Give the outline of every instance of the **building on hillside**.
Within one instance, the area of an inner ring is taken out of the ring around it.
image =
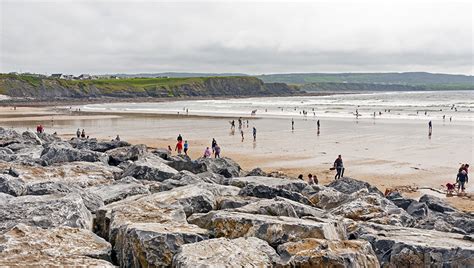
[[[76,79],[83,80],[87,80],[91,79],[91,75],[87,74],[82,74],[77,77],[76,78]]]
[[[56,74],[51,74],[50,78],[51,76],[51,78],[55,78],[59,79],[64,75],[60,73]]]

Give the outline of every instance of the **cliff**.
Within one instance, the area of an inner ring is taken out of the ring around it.
[[[179,78],[138,78],[116,79],[84,80],[69,80],[45,78],[40,78],[32,76],[18,75],[8,75],[4,74],[0,76],[0,93],[11,97],[24,98],[32,98],[40,100],[63,99],[94,98],[108,97],[121,98],[146,97],[203,97],[226,96],[234,97],[237,96],[259,96],[282,95],[290,95],[300,92],[295,88],[293,88],[283,83],[265,83],[259,79],[254,77],[201,77]]]

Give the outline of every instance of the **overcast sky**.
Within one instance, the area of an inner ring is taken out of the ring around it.
[[[468,1],[457,2],[449,1],[422,2],[406,1],[372,1],[355,4],[339,2],[296,3],[242,2],[198,2],[76,1],[10,1],[0,0],[0,72],[15,71],[49,73],[128,73],[176,71],[181,72],[240,72],[254,74],[292,72],[359,72],[420,71],[473,74],[473,4]]]

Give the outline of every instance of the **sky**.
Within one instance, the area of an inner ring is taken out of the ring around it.
[[[469,1],[373,1],[351,2],[333,1],[329,2],[317,1],[289,2],[213,1],[209,2],[189,1],[59,1],[0,0],[0,72],[70,73],[77,74],[188,72],[245,73],[249,74],[311,72],[391,72],[420,71],[460,74],[473,74],[473,3]]]

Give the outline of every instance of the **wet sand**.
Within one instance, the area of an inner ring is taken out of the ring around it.
[[[249,118],[249,127],[243,127],[245,139],[241,140],[238,124],[234,133],[230,130],[229,118],[145,114],[87,113],[66,112],[62,110],[47,108],[29,108],[19,107],[13,112],[10,107],[0,107],[0,126],[19,130],[32,129],[38,124],[43,124],[48,132],[56,132],[67,139],[74,136],[77,128],[86,130],[87,135],[101,139],[113,139],[118,133],[125,140],[134,143],[143,143],[151,147],[174,147],[177,134],[182,134],[185,140],[190,141],[190,157],[195,158],[200,157],[206,146],[210,146],[211,139],[215,137],[222,148],[222,155],[234,158],[246,171],[258,167],[266,171],[281,171],[295,177],[299,174],[317,174],[320,183],[327,183],[334,179],[334,171],[329,170],[338,154],[342,154],[346,169],[344,175],[367,181],[383,191],[387,188],[396,188],[400,186],[423,186],[440,188],[448,182],[454,182],[457,169],[460,163],[473,163],[472,122],[434,124],[433,137],[428,137],[426,125],[416,121],[409,121],[377,119],[357,119],[326,118],[322,120],[319,135],[316,128],[316,121],[312,118],[295,118],[295,130],[291,131],[291,123],[288,119],[272,118]],[[449,197],[447,201],[464,210],[474,211],[474,200],[470,198]],[[257,128],[257,141],[253,143],[252,132],[253,125]],[[420,196],[421,192],[405,193],[412,197]],[[474,192],[471,182],[468,186],[469,196]]]

